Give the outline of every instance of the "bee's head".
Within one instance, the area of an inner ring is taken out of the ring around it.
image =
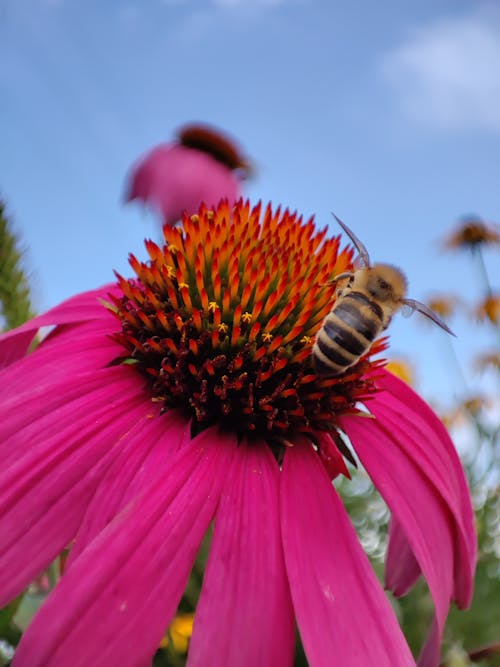
[[[390,265],[382,264],[376,264],[366,270],[365,281],[365,288],[378,302],[391,302],[396,303],[405,297],[407,289],[407,280],[403,273],[398,269]]]

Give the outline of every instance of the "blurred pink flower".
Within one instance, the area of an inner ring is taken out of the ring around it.
[[[191,214],[197,211],[202,202],[210,206],[216,205],[221,199],[226,198],[233,203],[240,197],[240,186],[242,178],[250,172],[250,168],[233,141],[216,129],[203,125],[188,125],[179,131],[178,141],[159,145],[151,150],[133,167],[126,197],[128,201],[139,199],[158,210],[166,224],[174,224],[180,220],[184,212]]]
[[[180,227],[164,227],[165,246],[147,242],[149,262],[130,261],[137,277],[74,297],[0,339],[0,355],[6,351],[5,368],[1,371],[0,574],[0,604],[15,598],[69,544],[72,550],[63,576],[26,631],[13,660],[14,667],[148,666],[179,602],[202,539],[213,519],[215,527],[188,656],[188,666],[292,666],[297,623],[310,666],[405,667],[415,664],[388,599],[372,569],[331,480],[339,473],[348,474],[341,452],[350,458],[351,444],[393,514],[386,573],[387,585],[397,595],[405,594],[422,572],[436,606],[434,623],[418,664],[435,667],[450,601],[466,607],[471,598],[476,549],[471,503],[463,471],[452,443],[441,422],[412,389],[370,358],[382,345],[377,344],[341,377],[316,377],[310,361],[313,336],[330,307],[334,290],[326,278],[352,266],[352,251],[339,251],[339,239],[316,232],[312,221],[239,202],[234,209],[223,203],[213,212],[204,208]],[[55,327],[33,353],[26,354],[32,334],[47,324]],[[360,402],[370,409],[371,419],[358,409]]]

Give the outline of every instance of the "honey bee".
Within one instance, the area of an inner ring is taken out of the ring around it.
[[[394,266],[378,263],[371,265],[369,255],[364,245],[347,226],[336,216],[332,214],[343,230],[349,237],[359,253],[358,268],[351,272],[345,272],[334,277],[328,284],[347,280],[346,285],[336,291],[336,299],[331,311],[325,318],[315,340],[312,350],[312,360],[317,375],[334,376],[340,375],[356,363],[369,349],[374,341],[389,325],[394,314],[404,307],[410,312],[419,311],[450,334],[455,335],[438,316],[424,304],[406,297],[407,281],[402,271]]]

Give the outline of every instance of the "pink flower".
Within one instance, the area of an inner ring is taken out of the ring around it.
[[[2,466],[0,488],[0,603],[14,599],[68,544],[72,547],[64,575],[26,631],[13,661],[14,667],[148,666],[165,630],[174,615],[202,539],[212,521],[215,526],[188,657],[188,666],[287,666],[293,663],[296,622],[311,666],[403,667],[415,664],[389,602],[370,565],[331,480],[339,473],[348,474],[341,452],[350,458],[352,446],[393,514],[386,575],[388,588],[402,596],[422,573],[428,583],[435,607],[435,619],[419,665],[437,666],[440,640],[451,600],[463,607],[470,603],[476,554],[472,509],[463,470],[446,431],[429,407],[408,387],[371,358],[382,346],[378,343],[344,374],[333,378],[316,377],[311,362],[312,339],[335,298],[328,278],[352,267],[352,252],[296,216],[239,202],[233,210],[225,203],[183,220],[183,227],[165,227],[165,247],[147,241],[148,262],[130,258],[136,277],[73,298],[1,338],[0,353],[5,351],[0,416]],[[26,354],[32,334],[47,324],[55,327],[33,353]],[[363,402],[373,418],[358,410]]]
[[[234,202],[240,197],[240,179],[250,172],[250,167],[234,143],[219,131],[204,125],[189,125],[180,130],[177,142],[159,145],[146,154],[133,168],[126,197],[128,201],[139,199],[159,210],[165,224],[174,224],[180,220],[184,212],[191,214],[196,212],[202,202],[210,206],[214,205],[223,198],[227,198],[230,202]]]

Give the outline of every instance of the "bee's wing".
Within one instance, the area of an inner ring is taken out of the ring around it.
[[[364,245],[343,221],[341,221],[332,211],[332,215],[343,230],[349,237],[356,248],[359,254],[360,259],[363,267],[370,267],[370,260],[368,252]]]
[[[403,304],[403,315],[408,316],[416,310],[430,319],[448,333],[455,337],[453,332],[437,314],[424,304],[412,299],[404,299],[400,302]]]
[[[403,317],[408,318],[416,311],[415,307],[406,302],[409,300],[402,301],[403,305],[401,311],[400,311]]]

